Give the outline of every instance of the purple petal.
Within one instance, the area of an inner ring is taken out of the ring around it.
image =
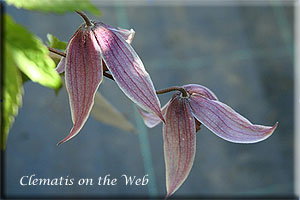
[[[163,116],[160,109],[160,103],[157,96],[152,82],[149,75],[146,71],[142,62],[134,50],[123,38],[98,23],[98,24],[93,30],[97,41],[102,51],[102,55],[105,62],[115,81],[123,92],[135,103],[143,109],[149,112],[153,112],[160,118],[164,121]]]
[[[158,116],[154,114],[143,110],[138,107],[139,108],[137,108],[143,119],[146,126],[150,128],[152,128],[159,124],[161,121],[161,120]],[[165,116],[166,110],[168,106],[170,101],[168,103],[164,105],[162,109],[161,108],[163,116]]]
[[[129,30],[120,28],[107,28],[116,34],[117,36],[119,33],[119,37],[120,36],[129,44],[131,44],[135,34],[135,31],[132,29]]]
[[[66,58],[64,57],[63,56],[55,69],[58,73],[63,73],[65,70],[65,62]],[[80,33],[80,28],[76,30],[76,31],[72,36],[70,40],[67,45],[67,47],[65,51],[66,53],[67,51],[67,50],[69,46],[69,45],[75,36],[78,35],[79,31]]]
[[[101,23],[102,22],[98,22],[94,24],[97,26],[98,25],[103,26],[115,33],[115,34],[119,34],[119,36],[121,36],[128,44],[132,44],[131,43],[134,37],[135,33],[136,32],[132,29],[128,30],[129,29],[125,29],[119,28],[120,27],[115,28],[109,25]]]
[[[182,86],[191,94],[196,93],[204,96],[212,100],[218,100],[218,99],[214,93],[209,89],[201,85],[193,84],[190,84]]]
[[[231,108],[223,103],[215,100],[211,100],[200,95],[190,95],[190,106],[195,117],[198,120],[210,130],[218,136],[228,141],[236,143],[253,143],[261,141],[269,137],[277,127],[277,123],[272,127],[270,126],[254,125],[249,121],[245,118],[236,112]]]
[[[66,86],[69,96],[72,118],[74,125],[68,136],[58,143],[59,144],[67,141],[76,136],[83,126],[87,119],[94,103],[94,97],[97,90],[101,82],[103,77],[103,73],[101,57],[101,51],[91,31],[87,30],[82,30],[76,35],[70,43],[67,50],[65,74]]]
[[[188,105],[188,100],[185,98],[181,98],[177,96],[170,103],[167,109],[166,114],[166,122],[163,126],[164,149],[164,153],[166,168],[166,173],[167,197],[173,194],[182,184],[185,180],[189,174],[193,164],[195,155],[196,145],[196,133],[195,120],[190,109]]]
[[[65,70],[65,59],[63,56],[55,69],[58,73],[63,73]]]

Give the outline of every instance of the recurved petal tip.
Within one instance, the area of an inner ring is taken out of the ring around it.
[[[70,140],[77,135],[82,128],[84,124],[85,120],[84,122],[80,121],[79,121],[75,123],[70,132],[69,135],[59,142],[58,141],[57,146]]]
[[[266,139],[273,133],[276,128],[278,123],[276,123],[273,127],[271,126],[255,125],[228,106],[221,102],[215,100],[211,100],[207,98],[200,95],[191,95],[190,102],[190,106],[195,117],[200,122],[218,136],[228,141],[236,143],[254,143],[259,142]]]

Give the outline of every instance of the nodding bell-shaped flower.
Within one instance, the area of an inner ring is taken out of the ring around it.
[[[141,60],[130,44],[135,34],[133,30],[129,30],[112,27],[100,22],[91,22],[82,12],[76,12],[82,16],[86,23],[81,25],[77,30],[68,43],[66,50],[66,57],[62,58],[56,69],[60,73],[65,72],[65,81],[70,103],[73,124],[74,124],[68,136],[57,144],[60,144],[69,140],[78,134],[88,117],[94,102],[94,96],[103,78],[103,71],[109,70],[116,83],[120,88],[132,101],[145,110],[152,113],[162,120],[164,120],[160,107],[160,103],[157,96],[152,82],[148,73],[147,73]]]
[[[180,88],[182,92],[176,93],[168,103],[162,108],[162,112],[165,117],[166,122],[163,126],[164,152],[166,171],[166,177],[167,197],[171,195],[180,187],[187,177],[190,172],[194,161],[196,146],[196,131],[199,130],[199,124],[202,124],[215,134],[225,140],[236,143],[255,143],[264,140],[270,136],[277,127],[277,122],[273,127],[269,126],[255,125],[226,105],[218,100],[214,93],[204,86],[194,84],[190,84]],[[139,111],[143,118],[146,125],[151,128],[157,125],[160,121],[158,117],[152,114],[139,109]]]

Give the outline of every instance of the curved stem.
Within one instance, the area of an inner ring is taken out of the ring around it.
[[[114,81],[114,80],[113,76],[105,71],[103,71],[103,75],[108,78]]]
[[[49,47],[48,46],[48,50],[51,52],[63,57],[66,57],[66,53],[63,52],[59,50]]]
[[[92,26],[92,24],[90,20],[89,19],[86,14],[81,11],[77,10],[78,11],[74,11],[81,16],[84,20],[87,26]]]
[[[156,94],[162,94],[167,93],[173,91],[179,91],[181,92],[183,97],[187,97],[188,95],[187,91],[182,87],[174,86],[175,87],[171,87],[164,89],[156,91]]]

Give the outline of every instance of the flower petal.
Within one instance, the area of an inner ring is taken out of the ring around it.
[[[228,141],[236,143],[253,143],[261,141],[269,137],[277,127],[277,122],[273,127],[269,126],[258,125],[254,125],[249,121],[245,118],[236,112],[231,108],[223,103],[215,100],[211,100],[205,97],[195,94],[197,95],[191,95],[190,100],[190,106],[195,117],[198,120],[210,130],[218,136]]]
[[[196,131],[195,120],[190,109],[188,105],[188,100],[185,98],[181,98],[177,95],[170,103],[167,109],[166,114],[166,122],[163,126],[164,149],[164,153],[166,169],[166,173],[167,197],[173,194],[182,184],[185,180],[189,174],[193,164],[195,155],[196,145]]]
[[[147,111],[155,113],[156,115],[164,121],[163,116],[160,109],[160,103],[157,96],[152,82],[149,75],[146,71],[142,62],[132,47],[121,37],[105,27],[106,26],[99,23],[97,25],[93,30],[97,41],[102,51],[103,58],[113,77],[115,81],[123,92],[135,103],[143,109]]]
[[[118,27],[119,28],[115,28],[108,26],[107,28],[116,34],[117,35],[118,33],[120,37],[121,36],[128,44],[131,44],[135,34],[135,31],[132,29],[129,30],[120,28]]]
[[[63,56],[55,69],[58,73],[63,73],[65,70],[65,59]]]
[[[182,86],[191,94],[196,93],[204,96],[212,100],[218,100],[218,99],[214,93],[209,89],[204,86],[196,84],[190,84]]]
[[[65,74],[66,86],[69,96],[72,118],[74,125],[70,132],[68,136],[58,143],[59,144],[67,141],[76,136],[83,126],[87,119],[94,103],[94,97],[97,90],[101,82],[103,77],[103,73],[101,55],[101,51],[91,31],[87,30],[83,30],[76,35],[70,43],[67,50]]]
[[[146,126],[149,128],[152,128],[159,124],[161,121],[161,119],[154,114],[149,112],[145,111],[138,107],[138,111],[142,117]],[[163,117],[164,115],[165,117],[166,110],[170,102],[169,100],[169,102],[165,104],[161,110],[162,110]]]
[[[63,56],[55,69],[58,73],[63,73],[65,70],[65,64],[66,58],[64,57]],[[77,36],[80,31],[80,28],[78,28],[74,34],[72,36],[70,40],[67,45],[65,52],[67,52],[67,50],[69,46],[69,45],[72,41],[75,36]]]

